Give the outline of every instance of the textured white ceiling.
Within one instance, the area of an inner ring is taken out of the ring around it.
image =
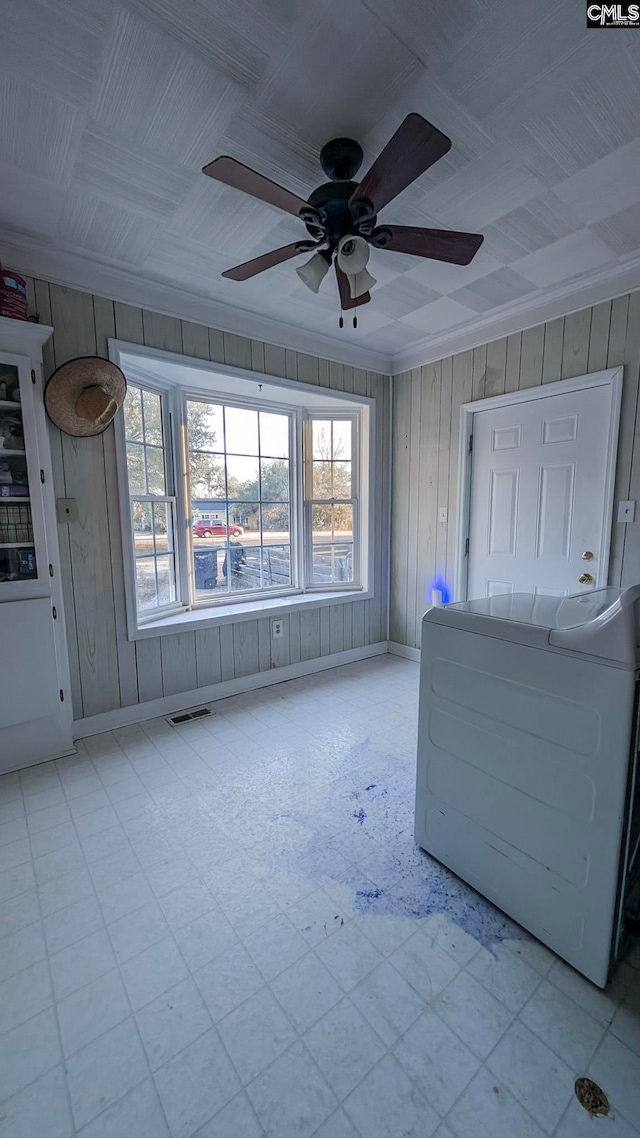
[[[59,278],[88,287],[105,279],[136,284],[143,304],[152,285],[171,286],[198,299],[196,319],[203,319],[203,297],[218,315],[228,305],[236,328],[262,317],[277,321],[280,341],[284,325],[335,338],[337,354],[346,343],[389,357],[498,321],[506,314],[534,309],[548,295],[568,294],[640,264],[640,31],[586,29],[584,4],[560,0],[469,0],[437,5],[415,0],[147,0],[1,0],[0,22],[0,241],[13,252],[14,267],[60,263]],[[484,232],[486,241],[473,263],[465,268],[374,250],[370,267],[379,282],[370,305],[359,310],[359,329],[339,331],[336,281],[328,276],[317,298],[299,282],[293,261],[243,284],[221,279],[221,270],[306,234],[300,221],[203,177],[200,167],[223,152],[232,155],[305,197],[324,179],[316,158],[323,143],[341,133],[358,138],[365,151],[364,170],[409,111],[419,111],[453,139],[450,153],[383,211],[383,221]]]

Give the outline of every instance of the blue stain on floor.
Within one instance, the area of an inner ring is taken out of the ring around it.
[[[381,754],[368,739],[339,756],[324,804],[307,813],[303,810],[283,810],[272,818],[291,822],[307,836],[306,848],[296,850],[295,856],[282,854],[291,869],[321,883],[328,878],[353,890],[355,911],[368,915],[399,916],[420,919],[440,913],[487,948],[506,939],[531,939],[529,934],[457,876],[414,844],[413,833],[415,760],[411,754]],[[359,802],[366,796],[366,810]],[[376,782],[369,781],[375,771]]]

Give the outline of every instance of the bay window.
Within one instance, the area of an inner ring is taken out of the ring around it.
[[[181,382],[168,382],[168,371],[147,360],[127,369],[128,387],[122,416],[117,420],[120,493],[130,634],[184,612],[212,618],[234,609],[246,611],[252,602],[263,608],[266,600],[363,591],[367,586],[367,559],[370,401],[337,397],[328,389],[297,393],[284,381],[267,382],[263,376],[235,385],[242,393],[234,398],[229,376],[207,375],[207,387],[185,382],[194,378],[191,373],[179,375]]]

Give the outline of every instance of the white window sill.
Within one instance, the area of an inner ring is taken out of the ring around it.
[[[277,617],[308,608],[320,608],[329,605],[373,599],[373,592],[353,589],[339,592],[318,592],[282,597],[197,609],[170,615],[138,627],[128,639],[136,640],[219,626],[264,617]]]

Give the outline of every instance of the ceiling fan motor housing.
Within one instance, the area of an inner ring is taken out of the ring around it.
[[[349,234],[366,236],[374,227],[376,219],[372,206],[370,210],[362,207],[364,203],[360,202],[350,205],[349,200],[359,184],[350,180],[326,182],[311,193],[308,199],[308,203],[318,216],[303,219],[310,234],[317,239],[324,239],[332,250],[336,248],[343,237]]]

